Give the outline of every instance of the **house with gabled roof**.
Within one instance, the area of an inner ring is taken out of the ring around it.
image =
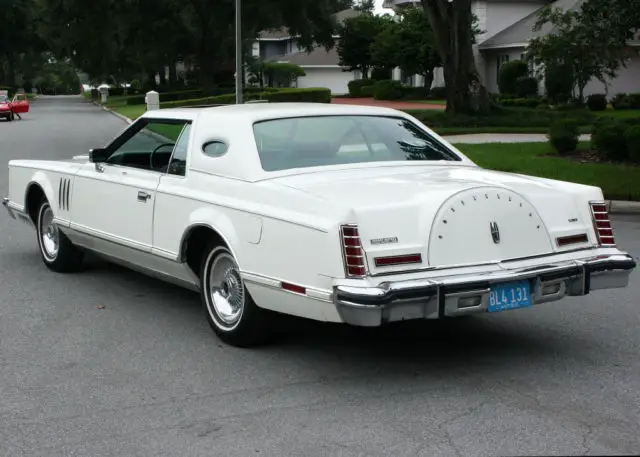
[[[260,32],[252,48],[252,56],[266,60],[294,64],[300,66],[305,72],[305,76],[297,78],[295,85],[300,88],[319,87],[325,87],[330,89],[333,95],[347,94],[349,81],[360,78],[360,74],[356,71],[345,71],[339,64],[339,56],[335,46],[328,51],[323,47],[316,47],[309,53],[297,45],[295,36],[291,35],[286,28],[267,30]],[[336,13],[335,18],[338,23],[342,23],[346,19],[362,13],[349,9]],[[335,35],[334,40],[338,40],[340,35]]]
[[[541,8],[550,3],[555,7],[565,10],[577,10],[585,0],[472,0],[472,9],[478,18],[480,30],[484,32],[477,37],[477,43],[474,48],[477,67],[485,86],[489,92],[498,93],[498,77],[501,65],[512,60],[523,59],[529,40],[554,32],[552,24],[546,24],[538,31],[533,30]],[[626,67],[620,70],[617,77],[604,86],[600,81],[592,80],[585,89],[585,95],[596,93],[607,93],[612,96],[618,93],[640,92],[640,56],[634,56],[626,63]],[[397,11],[409,7],[421,7],[418,0],[384,0],[383,7]],[[433,86],[443,86],[444,82],[441,69],[437,70]],[[630,47],[640,48],[640,32],[628,43]],[[398,79],[418,85],[415,77],[404,75]],[[542,82],[539,90],[544,91]]]

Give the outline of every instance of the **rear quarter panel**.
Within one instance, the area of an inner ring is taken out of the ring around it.
[[[180,256],[184,234],[192,227],[201,225],[211,227],[219,233],[229,246],[243,271],[253,274],[295,283],[311,287],[330,288],[331,277],[343,274],[337,221],[341,209],[329,206],[326,202],[294,190],[255,183],[233,180],[191,171],[187,180],[162,178],[156,199],[154,230],[154,246],[158,254],[174,259]]]

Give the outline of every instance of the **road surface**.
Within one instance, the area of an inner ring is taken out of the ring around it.
[[[235,349],[221,344],[210,331],[196,294],[96,260],[84,274],[60,275],[47,271],[40,261],[34,232],[2,214],[0,218],[0,456],[148,456],[152,455],[217,456],[357,456],[451,456],[627,454],[640,452],[640,277],[636,271],[629,288],[498,315],[447,322],[424,322],[371,331],[299,321],[277,345],[254,350]],[[37,101],[23,121],[0,123],[0,192],[7,192],[6,161],[16,158],[65,158],[104,144],[126,126],[121,120],[76,97],[57,97]],[[627,216],[614,218],[619,244],[637,256],[640,252],[640,219]]]

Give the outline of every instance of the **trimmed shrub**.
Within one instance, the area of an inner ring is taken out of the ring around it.
[[[607,107],[607,100],[605,94],[591,94],[587,99],[587,104],[588,108],[592,111],[606,111]]]
[[[541,102],[541,98],[512,98],[498,99],[498,103],[503,106],[510,107],[537,108]]]
[[[516,81],[521,77],[527,77],[529,73],[529,69],[527,63],[521,60],[516,60],[505,63],[500,68],[498,85],[501,94],[516,94],[517,92]]]
[[[640,93],[632,93],[628,95],[629,104],[631,109],[640,109]]]
[[[327,103],[331,103],[331,93],[330,89],[320,88],[305,88],[301,89],[293,88],[287,88],[276,91],[269,91],[258,93],[244,93],[244,101],[259,100],[267,100],[271,102],[304,102]],[[225,94],[216,96],[164,102],[161,103],[161,108],[167,108],[188,107],[190,106],[235,104],[235,94]]]
[[[208,94],[202,89],[191,89],[193,90],[188,90],[171,92],[159,93],[160,103],[165,102],[181,100],[186,100],[198,98],[201,98],[207,95],[213,96],[218,94]],[[145,95],[131,96],[126,99],[126,105],[139,105],[145,103]]]
[[[370,86],[364,86],[360,88],[360,93],[362,97],[371,98],[373,97],[374,90],[374,86],[372,85],[368,85]]]
[[[426,100],[429,94],[429,90],[424,87],[416,87],[405,86],[403,89],[403,98],[410,100]]]
[[[545,74],[545,90],[547,95],[554,104],[565,103],[571,98],[571,96],[574,81],[572,68],[568,65],[550,65],[546,67]]]
[[[271,102],[302,102],[325,103],[331,103],[331,90],[326,88],[284,88],[286,89],[281,89],[276,92],[268,92],[260,94],[262,99],[268,100]]]
[[[578,122],[574,119],[561,119],[553,122],[550,127],[548,137],[550,143],[559,155],[565,155],[575,150],[577,146],[579,138],[579,127]]]
[[[625,132],[628,127],[624,122],[612,117],[602,117],[593,124],[592,133],[592,144],[597,151],[606,159],[618,161],[622,161],[627,160],[629,156],[625,139]]]
[[[640,163],[640,125],[635,125],[628,128],[625,132],[624,136],[629,158],[633,162]]]
[[[402,84],[400,81],[388,80],[382,80],[376,82],[373,89],[373,93],[374,99],[379,100],[397,100],[402,98],[404,93]]]
[[[428,96],[429,99],[441,100],[447,98],[447,91],[445,86],[437,86],[430,89]]]
[[[521,98],[533,97],[538,96],[538,80],[535,78],[527,76],[523,76],[516,79],[515,86],[517,96]]]
[[[611,103],[614,109],[619,110],[624,110],[629,109],[631,108],[629,96],[627,94],[623,93],[619,93],[615,95],[616,96],[612,99]]]
[[[587,110],[560,111],[547,109],[538,109],[507,107],[501,107],[499,112],[486,115],[454,115],[444,112],[435,112],[431,110],[411,110],[412,115],[431,127],[442,128],[455,128],[500,127],[515,128],[524,127],[549,128],[552,123],[557,120],[571,118],[576,120],[579,125],[591,125],[596,117],[593,113]]]
[[[366,79],[356,79],[358,80],[353,80],[348,83],[349,96],[356,98],[364,97],[361,93],[362,87],[370,86],[374,84],[376,80]]]

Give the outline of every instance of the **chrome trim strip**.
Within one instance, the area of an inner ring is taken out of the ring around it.
[[[70,221],[56,216],[53,219],[53,223],[54,223],[59,226],[66,227],[70,227]]]
[[[109,234],[103,231],[91,228],[83,225],[77,224],[72,222],[68,227],[78,232],[98,238],[102,240],[111,242],[147,253],[151,253],[152,247],[153,246]]]
[[[331,291],[311,287],[300,284],[300,286],[306,288],[306,294],[303,295],[295,292],[284,289],[280,286],[282,282],[290,282],[287,281],[259,274],[241,270],[241,275],[244,281],[249,283],[274,289],[284,293],[287,293],[329,303],[333,303],[333,295]]]
[[[532,260],[544,259],[561,255],[573,254],[592,250],[597,247],[591,246],[564,250],[548,253],[518,258],[511,258],[503,260],[489,261],[478,263],[454,264],[441,267],[437,266],[429,266],[421,268],[390,271],[386,271],[377,273],[370,274],[369,277],[376,278],[381,277],[420,273],[435,271],[445,271],[463,268],[472,268],[492,266],[497,267],[506,266],[510,263],[514,263]],[[603,249],[608,249],[612,246],[602,246]]]
[[[160,257],[179,263],[179,257],[177,253],[160,248],[154,247],[151,248],[151,253]]]

